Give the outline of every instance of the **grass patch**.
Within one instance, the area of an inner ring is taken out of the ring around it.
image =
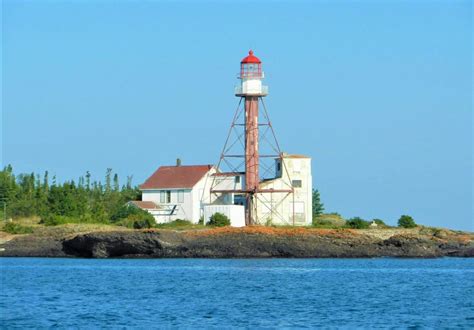
[[[28,234],[33,233],[33,227],[29,226],[22,225],[18,223],[13,222],[9,222],[3,226],[2,231],[6,232],[10,234]]]
[[[179,230],[198,229],[208,228],[212,226],[207,226],[200,224],[193,224],[192,222],[185,220],[178,219],[168,223],[163,223],[155,225],[155,228],[162,229],[172,229]]]
[[[89,215],[79,216],[81,217],[75,217],[56,215],[48,215],[46,216],[41,218],[40,224],[42,224],[46,226],[54,226],[68,224],[75,224],[88,223],[90,224],[95,223],[100,224],[105,222],[101,221],[100,221]]]
[[[319,228],[323,228],[332,229],[341,228],[346,226],[346,220],[342,218],[339,214],[321,214],[313,219],[313,227]]]

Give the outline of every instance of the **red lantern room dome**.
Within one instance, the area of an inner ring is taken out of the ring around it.
[[[242,59],[241,63],[244,64],[250,63],[257,64],[261,64],[261,63],[260,59],[253,55],[253,51],[251,49],[249,52],[249,55],[243,59]]]

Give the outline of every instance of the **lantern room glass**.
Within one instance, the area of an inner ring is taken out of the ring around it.
[[[261,64],[259,63],[242,63],[241,66],[241,78],[261,78],[262,76]]]

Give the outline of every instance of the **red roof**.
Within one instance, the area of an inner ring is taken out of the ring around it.
[[[154,202],[150,201],[131,201],[129,202],[140,208],[145,209],[157,209],[157,205]]]
[[[192,188],[212,167],[212,165],[191,165],[189,166],[160,166],[140,187],[140,189],[154,189],[177,188]]]
[[[261,63],[260,59],[253,55],[253,51],[251,49],[249,52],[249,55],[243,59],[242,59],[241,63],[256,63],[260,64]]]

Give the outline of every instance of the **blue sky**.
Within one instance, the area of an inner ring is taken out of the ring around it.
[[[239,62],[251,47],[262,60],[270,93],[265,101],[283,151],[310,155],[313,159],[313,177],[327,210],[348,217],[380,218],[393,225],[401,214],[410,214],[421,224],[473,230],[472,161],[472,10],[470,1],[339,1],[237,2],[73,1],[10,1],[3,1],[2,60],[2,165],[12,164],[17,173],[48,170],[62,180],[79,177],[88,170],[100,180],[109,166],[123,178],[133,174],[135,183],[140,183],[160,165],[173,164],[179,156],[185,164],[215,163],[218,159],[237,100],[233,93]]]

